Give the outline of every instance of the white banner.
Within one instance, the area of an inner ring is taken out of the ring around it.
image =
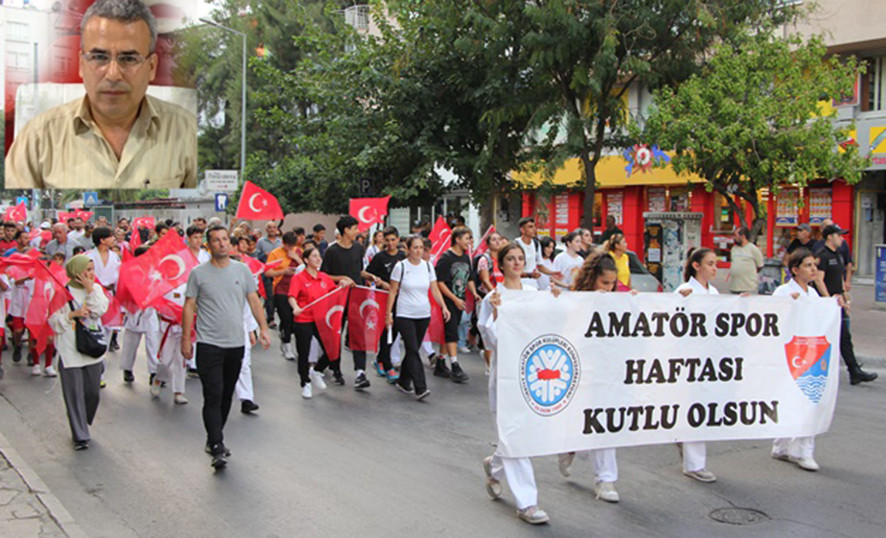
[[[828,430],[836,401],[839,373],[840,308],[834,299],[802,299],[732,296],[566,292],[555,298],[551,294],[503,290],[498,320],[497,393],[497,419],[501,454],[512,457],[535,456],[599,448],[672,442],[809,436]]]

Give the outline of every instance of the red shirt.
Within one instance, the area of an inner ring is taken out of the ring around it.
[[[290,282],[288,295],[295,298],[299,306],[303,307],[318,299],[334,290],[337,286],[333,280],[325,273],[318,271],[316,277],[310,275],[307,269],[293,276]],[[313,322],[312,312],[309,310],[296,316],[294,321],[297,323],[309,323]]]

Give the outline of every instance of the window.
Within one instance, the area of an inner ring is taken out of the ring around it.
[[[886,70],[886,56],[866,58],[867,71],[862,80],[861,97],[861,111],[877,111],[886,109],[886,77],[884,77],[884,70]]]
[[[345,21],[359,31],[365,31],[369,29],[370,15],[370,7],[367,5],[355,5],[345,9]]]

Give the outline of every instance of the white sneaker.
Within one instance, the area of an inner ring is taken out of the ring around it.
[[[44,370],[43,375],[47,377],[55,377],[57,376],[57,372],[54,367],[55,366],[49,365],[51,366],[47,366]]]
[[[296,356],[294,352],[292,342],[288,343],[281,343],[281,350],[283,354],[284,358],[291,361],[296,359]]]
[[[500,481],[495,479],[492,475],[491,467],[493,456],[489,456],[483,459],[483,467],[486,477],[486,490],[489,496],[494,499],[497,499],[501,496],[502,492]]]
[[[312,385],[311,383],[307,383],[302,389],[302,393],[301,394],[302,398],[307,399],[311,399],[312,397]]]
[[[541,509],[536,505],[534,505],[521,510],[517,510],[517,514],[519,518],[531,524],[536,525],[546,523],[549,521],[549,516]]]
[[[309,368],[309,376],[311,380],[312,384],[316,385],[319,389],[323,390],[327,388],[323,374],[314,370],[313,368]]]
[[[612,503],[616,503],[620,501],[617,491],[615,490],[613,482],[601,482],[596,484],[595,489],[596,497],[597,499]]]
[[[155,379],[150,388],[150,393],[153,398],[157,398],[160,396],[162,387],[161,381]]]
[[[573,462],[575,456],[575,452],[569,452],[569,453],[558,454],[558,465],[560,473],[565,477],[569,477],[571,473],[570,472],[570,468]]]
[[[189,403],[189,401],[184,394],[179,393],[174,395],[174,403],[178,405],[184,405]]]
[[[694,471],[690,471],[684,470],[683,474],[689,477],[697,480],[701,482],[711,483],[716,481],[716,476],[711,472],[705,469]]]
[[[801,468],[808,471],[814,472],[818,471],[820,467],[815,460],[811,457],[791,457],[790,460]]]
[[[32,368],[31,375],[34,376],[38,376],[42,375],[42,367],[38,364],[34,364]]]
[[[460,346],[457,348],[459,353],[467,354],[471,352],[470,348],[464,346]]]

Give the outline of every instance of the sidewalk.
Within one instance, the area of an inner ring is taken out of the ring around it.
[[[873,367],[886,367],[886,310],[881,310],[874,308],[874,286],[869,284],[861,284],[855,283],[851,290],[851,331],[856,355],[860,362]],[[879,380],[876,382],[882,382],[886,380]]]
[[[67,511],[36,474],[10,445],[4,436],[0,433],[0,536],[17,537],[65,537],[76,538],[86,536]]]

